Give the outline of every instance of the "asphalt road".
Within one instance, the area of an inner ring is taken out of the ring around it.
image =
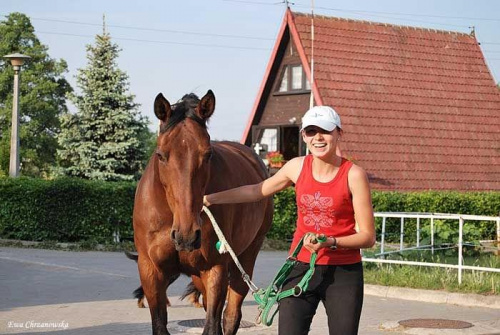
[[[91,334],[151,334],[149,309],[138,309],[130,293],[139,286],[137,266],[122,253],[110,252],[74,252],[2,247],[0,253],[0,334],[30,334],[34,333],[84,335]],[[500,334],[500,309],[470,307],[395,299],[366,295],[359,334]],[[187,332],[199,334],[201,329],[193,326],[194,320],[204,319],[204,312],[178,300],[189,280],[182,276],[167,290],[173,304],[169,311],[169,329],[172,334]],[[285,252],[262,251],[259,255],[253,280],[259,287],[267,286],[287,256]],[[427,330],[419,328],[404,329],[398,326],[397,321],[415,318],[436,318],[460,320],[470,322],[474,327],[461,330]],[[313,323],[310,334],[327,334],[325,311],[320,307]],[[251,297],[247,297],[243,306],[244,320],[253,322],[257,313],[257,308]],[[269,328],[256,326],[241,330],[241,334],[277,334],[277,324]],[[183,328],[182,322],[192,323]]]

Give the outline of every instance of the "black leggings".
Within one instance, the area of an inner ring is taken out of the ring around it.
[[[359,322],[363,301],[363,271],[362,262],[346,265],[317,265],[306,292],[297,297],[292,296],[281,300],[279,304],[279,335],[299,335],[308,334],[313,317],[320,301],[324,304],[328,319],[329,335],[353,335],[358,333]],[[284,284],[283,291],[292,288],[298,283],[309,268],[309,264],[297,262]]]

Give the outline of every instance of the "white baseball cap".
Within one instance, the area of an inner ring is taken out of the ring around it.
[[[304,115],[302,119],[302,130],[309,126],[316,126],[323,129],[327,131],[333,131],[336,127],[341,128],[341,121],[339,116],[332,107],[324,106],[315,106],[307,111]]]

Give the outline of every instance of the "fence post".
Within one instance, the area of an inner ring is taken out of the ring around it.
[[[499,216],[496,221],[497,225],[497,256],[500,256],[500,214],[499,212]]]
[[[459,229],[458,254],[458,277],[459,285],[461,285],[462,281],[462,276],[463,256],[462,252],[463,242],[463,224],[464,220],[461,216],[459,219]]]
[[[417,232],[416,230],[417,238],[417,249],[420,245],[420,217],[417,217]]]
[[[401,217],[400,234],[400,251],[402,251],[404,247],[403,243],[404,233],[404,217]]]
[[[432,254],[434,254],[434,218],[432,215],[431,220],[431,246]]]
[[[381,240],[381,248],[380,253],[383,254],[385,249],[385,236],[386,222],[386,218],[384,215],[382,223]],[[384,257],[385,259],[385,256]]]

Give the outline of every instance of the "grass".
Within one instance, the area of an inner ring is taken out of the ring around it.
[[[365,262],[364,266],[365,282],[371,284],[433,290],[442,290],[450,292],[469,293],[488,295],[500,295],[500,273],[471,270],[462,270],[462,284],[458,283],[458,269],[392,264],[388,264]],[[437,250],[434,254],[429,250],[419,250],[405,251],[391,254],[384,257],[387,259],[433,263],[458,264],[458,255],[456,247],[449,249]],[[493,268],[500,268],[500,257],[490,252],[486,252],[478,248],[464,248],[464,265]],[[380,250],[374,249],[364,251],[364,256],[372,258]]]
[[[500,274],[480,271],[463,270],[462,275],[462,285],[458,284],[458,270],[453,269],[403,265],[372,263],[364,262],[364,269],[365,283],[388,286],[395,286],[420,289],[435,290],[442,290],[450,292],[467,293],[471,293],[487,295],[500,295]]]

